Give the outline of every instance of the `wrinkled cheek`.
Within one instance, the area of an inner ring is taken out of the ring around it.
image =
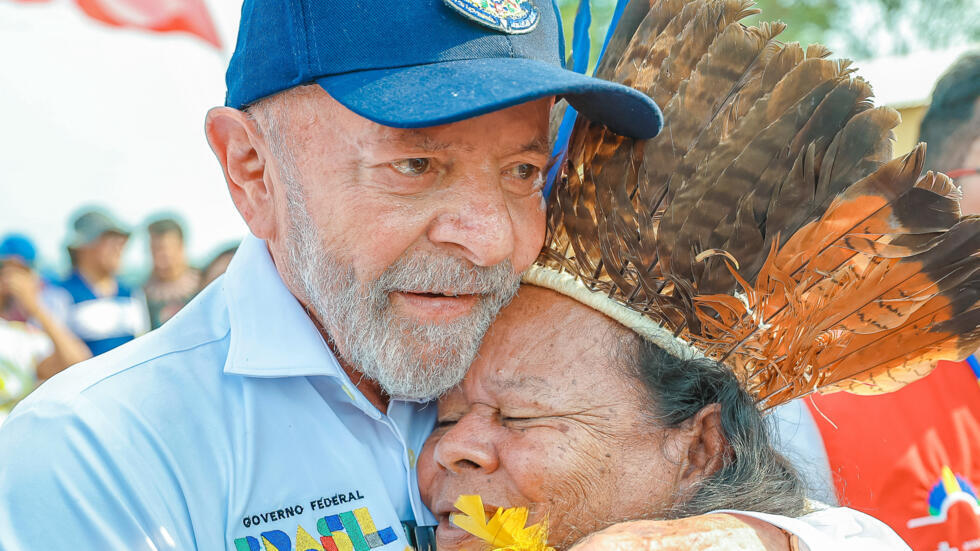
[[[357,266],[358,276],[364,278],[374,278],[390,266],[410,248],[424,231],[426,223],[425,213],[387,202],[371,201],[362,199],[349,202],[335,212],[333,219],[324,219],[323,223],[331,228],[330,233],[323,233],[324,245],[332,249],[345,252]]]
[[[537,194],[523,200],[520,209],[512,212],[512,221],[514,225],[514,232],[516,243],[514,265],[517,270],[522,271],[531,265],[536,258],[544,243],[546,219],[546,206],[542,195]]]
[[[426,505],[431,508],[433,505],[433,494],[435,491],[435,487],[439,482],[439,469],[434,458],[434,445],[430,438],[425,444],[419,456],[417,467],[417,473],[421,496]]]
[[[611,491],[609,466],[603,462],[604,454],[596,447],[565,441],[540,455],[535,469],[541,476],[534,493],[533,501],[541,503],[548,509],[554,543],[568,545],[603,526],[608,516],[616,514],[614,496],[609,495]]]

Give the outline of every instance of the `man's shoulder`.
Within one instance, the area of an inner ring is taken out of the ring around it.
[[[36,541],[51,541],[64,536],[50,532],[52,524],[70,534],[82,534],[91,529],[90,518],[106,518],[104,541],[134,542],[169,526],[163,537],[180,539],[182,549],[196,538],[190,513],[208,505],[200,496],[220,496],[228,484],[227,450],[240,432],[233,429],[236,418],[224,414],[229,404],[223,393],[241,383],[241,379],[223,374],[228,347],[228,330],[222,306],[210,296],[174,323],[56,375],[21,402],[0,427],[0,449],[6,450],[0,476],[0,520],[0,531],[23,544],[16,549],[34,549]],[[213,517],[218,511],[207,508],[206,517]]]
[[[215,289],[193,302],[167,325],[108,352],[76,365],[51,378],[23,401],[14,411],[11,418],[30,410],[63,410],[79,397],[123,403],[144,401],[149,394],[166,395],[173,392],[189,393],[194,392],[206,393],[214,390],[214,385],[221,376],[228,348],[229,333],[226,309],[219,289]]]

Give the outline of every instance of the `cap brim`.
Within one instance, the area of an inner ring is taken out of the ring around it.
[[[398,68],[363,71],[320,78],[316,81],[336,100],[355,113],[381,125],[402,128],[420,128],[452,123],[548,96],[560,96],[589,120],[603,124],[617,134],[640,139],[652,138],[658,134],[663,124],[661,111],[651,98],[627,86],[586,76],[538,61],[520,58],[482,58],[470,60],[461,60]]]

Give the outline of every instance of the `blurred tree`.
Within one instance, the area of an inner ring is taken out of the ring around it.
[[[790,25],[780,38],[786,42],[799,42],[805,45],[819,41],[828,46],[840,56],[861,59],[889,55],[903,54],[923,49],[939,49],[956,45],[980,43],[980,0],[757,0],[757,6],[763,10],[762,16],[766,21],[781,20]],[[591,56],[594,63],[616,4],[616,0],[592,0]],[[573,19],[580,0],[558,0],[568,41],[567,49],[570,54]],[[750,25],[760,20],[759,15],[746,20]]]

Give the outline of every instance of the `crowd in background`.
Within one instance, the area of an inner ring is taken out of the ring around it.
[[[224,272],[236,248],[231,247],[220,252],[201,269],[191,266],[186,255],[183,226],[174,218],[157,218],[144,227],[148,235],[152,270],[142,285],[133,289],[119,278],[122,257],[133,231],[104,209],[89,209],[77,215],[71,222],[66,244],[71,266],[64,278],[42,275],[38,269],[36,247],[29,237],[20,233],[4,235],[0,241],[0,419],[40,382],[72,365],[99,354],[105,353],[166,322],[206,286]]]

